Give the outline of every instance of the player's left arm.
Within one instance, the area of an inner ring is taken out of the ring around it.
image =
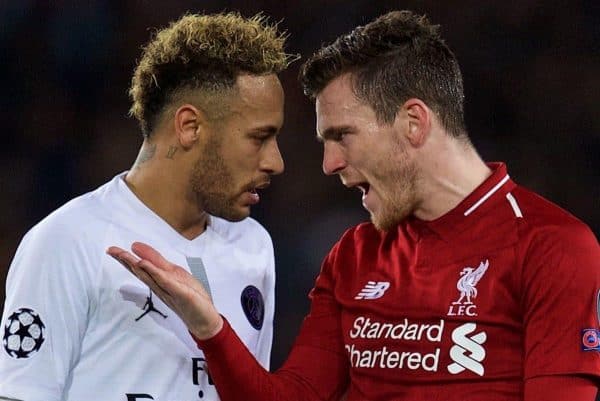
[[[560,376],[545,376],[533,378],[525,381],[524,390],[524,401],[534,400],[557,401],[595,401],[598,391],[597,381],[593,377],[568,375]]]
[[[600,379],[600,340],[593,341],[600,333],[600,248],[594,235],[583,223],[569,223],[544,227],[523,241],[520,256],[523,263],[522,278],[522,306],[524,314],[524,379],[525,401],[542,400],[572,400],[591,401],[595,399]]]

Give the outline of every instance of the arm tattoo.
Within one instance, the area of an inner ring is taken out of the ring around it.
[[[169,148],[168,152],[165,158],[172,159],[173,161],[175,153],[177,152],[178,148],[175,146],[170,145]]]

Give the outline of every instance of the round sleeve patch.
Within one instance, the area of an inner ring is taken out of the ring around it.
[[[242,308],[246,316],[252,327],[259,331],[262,327],[264,318],[264,302],[263,297],[259,289],[249,284],[241,293],[241,302]]]
[[[8,318],[4,327],[3,344],[5,350],[10,357],[17,359],[28,358],[39,351],[45,339],[45,327],[39,315],[31,309],[27,308],[20,308],[13,312]]]

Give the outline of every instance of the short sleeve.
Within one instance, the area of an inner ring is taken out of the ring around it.
[[[600,353],[596,350],[585,350],[582,341],[582,333],[587,329],[600,329],[599,313],[600,269],[600,249],[594,234],[583,224],[578,222],[544,228],[532,235],[523,252],[523,297],[525,340],[525,352],[524,371],[525,379],[547,375],[565,375],[582,374],[600,376]]]
[[[0,352],[0,396],[31,401],[49,401],[62,399],[63,390],[70,371],[80,354],[81,342],[86,328],[90,294],[88,290],[90,278],[84,269],[87,263],[85,254],[78,241],[64,229],[41,223],[29,232],[23,239],[10,266],[7,281],[5,306],[2,317],[3,346]]]

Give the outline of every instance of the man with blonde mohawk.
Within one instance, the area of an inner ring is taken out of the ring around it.
[[[245,345],[265,368],[269,367],[274,307],[274,259],[271,238],[261,225],[249,217],[250,207],[260,201],[259,191],[269,186],[271,176],[282,172],[284,167],[276,139],[283,123],[284,94],[277,76],[292,60],[284,50],[285,37],[261,15],[248,19],[234,13],[211,15],[186,15],[157,33],[144,49],[131,83],[132,114],[139,122],[144,140],[133,167],[94,191],[68,202],[26,233],[11,264],[7,282],[7,295],[1,324],[3,341],[0,351],[0,399],[33,401],[136,400],[218,400],[218,395],[208,375],[203,353],[198,349],[180,318],[145,285],[114,264],[118,263],[104,254],[107,246],[116,244],[127,247],[135,240],[147,241],[203,282],[212,301],[240,335]]]

